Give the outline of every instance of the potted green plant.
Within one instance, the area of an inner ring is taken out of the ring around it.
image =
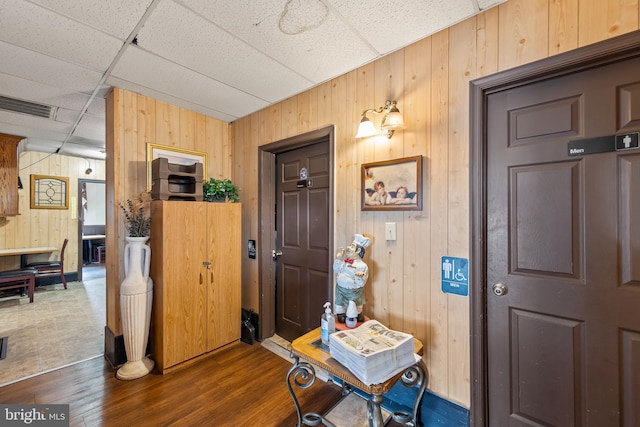
[[[203,197],[204,201],[215,202],[238,202],[239,198],[238,191],[234,184],[228,179],[223,179],[221,180],[213,178],[209,178],[209,180],[203,182]]]

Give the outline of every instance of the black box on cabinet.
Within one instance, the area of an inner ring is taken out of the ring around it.
[[[202,186],[203,174],[203,167],[202,163],[196,163],[189,165],[174,164],[169,162],[167,158],[158,158],[152,161],[152,179],[151,198],[154,200],[178,200],[199,201],[203,201],[203,190]]]

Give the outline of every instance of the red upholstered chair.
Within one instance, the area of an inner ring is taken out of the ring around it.
[[[50,261],[28,263],[25,267],[37,270],[36,277],[61,276],[60,277],[65,289],[67,289],[67,284],[66,279],[64,275],[64,257],[65,251],[68,241],[65,237],[60,253],[59,261]]]

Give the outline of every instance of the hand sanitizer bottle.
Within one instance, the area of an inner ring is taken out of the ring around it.
[[[335,332],[335,318],[331,310],[331,303],[329,302],[324,303],[325,311],[321,318],[321,337],[323,345],[329,346],[329,335]]]

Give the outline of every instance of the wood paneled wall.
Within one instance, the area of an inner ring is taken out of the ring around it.
[[[119,307],[119,285],[124,278],[124,262],[121,255],[124,251],[126,232],[119,203],[147,189],[147,159],[146,146],[149,142],[162,145],[203,152],[207,152],[207,169],[204,173],[205,179],[209,177],[224,178],[231,176],[231,166],[232,158],[230,150],[229,124],[192,111],[124,90],[114,89],[108,95],[106,104],[107,166],[107,216],[107,237],[106,242],[109,253],[114,255],[107,256],[107,325],[116,335],[120,334]]]
[[[370,269],[365,312],[392,327],[411,333],[423,341],[430,375],[429,389],[464,406],[470,405],[469,298],[441,293],[440,264],[442,255],[469,257],[469,81],[477,78],[639,29],[639,0],[509,0],[503,4],[355,70],[228,125],[202,115],[126,91],[114,90],[107,100],[107,246],[118,249],[107,261],[107,324],[116,334],[118,330],[117,285],[123,276],[118,254],[124,248],[124,230],[116,204],[146,188],[146,141],[208,152],[208,176],[229,177],[238,185],[243,205],[243,240],[258,238],[258,146],[330,125],[335,125],[336,145],[335,240],[337,246],[349,244],[355,232],[367,233],[374,240],[365,257]],[[422,212],[360,212],[360,164],[422,154],[425,160],[423,207]],[[387,99],[397,101],[408,127],[390,139],[354,139],[362,110],[382,106]],[[243,256],[243,308],[259,308],[258,263]],[[385,222],[397,223],[397,241],[387,242],[383,239]],[[119,233],[109,233],[113,226]]]
[[[0,218],[0,248],[16,248],[34,246],[54,246],[60,248],[64,239],[68,237],[69,241],[65,254],[65,272],[73,272],[78,270],[78,221],[77,208],[80,198],[78,194],[78,179],[90,179],[101,180],[105,178],[105,162],[101,160],[89,160],[94,173],[88,176],[84,173],[88,166],[87,159],[54,154],[49,154],[37,152],[22,152],[19,157],[19,175],[23,184],[23,189],[18,190],[19,198],[19,215],[15,217]],[[31,174],[69,177],[69,209],[64,210],[56,209],[30,209],[30,178]],[[0,270],[19,268],[20,264],[20,257],[0,257]],[[58,253],[44,255],[34,255],[28,258],[33,261],[50,259],[58,259]]]
[[[469,257],[469,82],[474,79],[557,54],[638,29],[639,9],[637,0],[510,0],[499,6],[319,86],[233,123],[233,178],[240,188],[243,205],[243,241],[258,237],[258,146],[333,124],[336,130],[335,242],[337,246],[350,244],[355,231],[374,237],[365,257],[370,269],[365,312],[393,328],[412,333],[426,344],[425,358],[430,374],[429,389],[466,406],[470,405],[469,298],[441,293],[440,264],[442,255]],[[368,162],[420,155],[425,159],[423,210],[419,212],[360,212],[360,164]],[[387,99],[396,100],[408,127],[391,138],[354,140],[361,112],[384,104]],[[243,263],[243,307],[259,309],[257,262],[244,258]],[[384,241],[385,222],[397,222],[397,242]]]

